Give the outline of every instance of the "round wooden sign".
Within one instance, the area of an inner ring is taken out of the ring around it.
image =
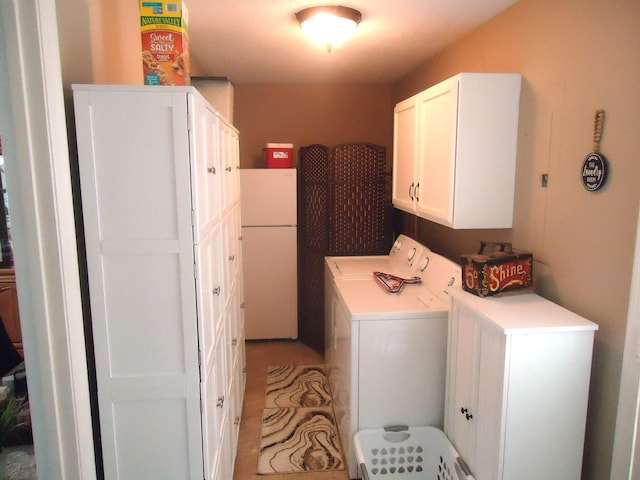
[[[607,161],[604,156],[596,152],[592,152],[585,157],[582,168],[582,181],[585,188],[590,191],[598,191],[604,184],[607,177]]]

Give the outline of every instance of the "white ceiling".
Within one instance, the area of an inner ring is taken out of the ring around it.
[[[503,11],[518,0],[345,0],[342,4],[359,10],[362,14],[362,21],[352,37],[328,53],[324,47],[311,43],[303,34],[295,18],[295,13],[305,7],[323,4],[312,0],[185,0],[189,13],[189,35],[191,60],[202,68],[194,71],[196,75],[228,77],[235,84],[285,83],[304,84],[315,83],[386,84],[401,78],[459,37]]]

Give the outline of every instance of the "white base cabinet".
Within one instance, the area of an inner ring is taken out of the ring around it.
[[[193,87],[165,87],[74,85],[73,89],[95,359],[105,479],[232,479],[244,384],[244,348],[240,235],[238,134],[210,106]]]
[[[582,460],[594,333],[597,325],[537,295],[529,294],[495,298],[480,298],[454,287],[450,292],[451,304],[449,330],[445,420],[445,432],[469,466],[476,480],[580,480]]]
[[[510,228],[512,224],[515,184],[515,176],[521,78],[520,74],[461,73],[397,104],[394,111],[394,137],[392,198],[395,207],[431,221],[453,228],[465,229],[480,228]]]

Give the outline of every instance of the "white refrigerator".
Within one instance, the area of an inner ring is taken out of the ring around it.
[[[297,266],[297,186],[296,169],[241,169],[240,173],[241,187],[241,206],[244,286],[245,296],[245,331],[247,339],[294,339],[298,337]]]

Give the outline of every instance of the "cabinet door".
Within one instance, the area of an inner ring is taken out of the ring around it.
[[[197,279],[196,285],[197,293],[198,315],[199,347],[201,354],[201,365],[212,362],[213,348],[219,334],[220,325],[223,319],[224,308],[223,299],[223,275],[221,263],[222,249],[222,238],[220,226],[216,227],[210,234],[203,238],[201,243],[195,247]]]
[[[210,231],[218,221],[220,216],[220,179],[221,175],[219,161],[218,119],[216,115],[207,104],[190,95],[189,100],[189,113],[191,117],[192,128],[190,132],[190,139],[192,158],[191,169],[192,167],[193,188],[192,192],[196,223],[194,235],[196,244],[200,242],[200,237]]]
[[[410,213],[415,212],[414,195],[416,186],[415,179],[415,169],[417,141],[417,97],[412,97],[396,105],[394,112],[394,140],[393,163],[393,176],[392,193],[393,203],[395,207]]]
[[[238,252],[238,243],[237,239],[239,235],[237,231],[237,221],[236,216],[233,211],[228,211],[222,220],[221,224],[223,240],[223,256],[224,286],[225,296],[224,300],[227,307],[231,299],[232,290],[238,268],[239,259],[241,258]]]
[[[476,409],[476,435],[475,456],[472,469],[477,479],[503,479],[502,469],[504,453],[504,435],[506,395],[507,387],[505,380],[505,370],[509,367],[506,352],[506,343],[510,337],[487,324],[480,324],[480,337],[478,379],[478,389]]]
[[[196,284],[197,292],[200,365],[203,442],[204,459],[206,478],[211,479],[216,468],[220,447],[220,426],[224,405],[219,406],[220,398],[225,396],[223,376],[225,365],[223,338],[224,326],[222,325],[223,311],[222,291],[221,287],[222,275],[220,260],[222,252],[222,242],[220,229],[217,225],[214,230],[207,235],[195,249],[197,280]]]
[[[89,86],[86,91],[74,90],[79,160],[92,317],[105,478],[202,478],[203,464],[196,296],[194,288],[194,259],[187,98],[184,92],[118,88]]]
[[[220,119],[219,120],[220,163],[222,168],[222,208],[223,212],[227,210],[239,200],[239,141],[237,131]]]
[[[476,313],[454,301],[451,315],[449,364],[447,390],[447,407],[445,431],[477,479],[500,479],[503,452],[502,443],[503,438],[505,381],[504,382],[506,336],[482,320]]]
[[[478,375],[480,359],[480,344],[481,332],[478,324],[472,312],[454,302],[451,313],[451,319],[449,335],[447,392],[445,430],[461,455],[470,466],[474,464],[476,443],[477,406],[478,390]]]
[[[234,297],[234,311],[233,319],[236,324],[236,331],[232,337],[231,342],[231,358],[232,364],[230,372],[231,381],[230,392],[230,407],[229,426],[231,434],[231,463],[235,459],[237,452],[237,445],[242,414],[242,410],[244,387],[244,337],[240,330],[239,320],[241,315],[240,306],[240,292],[237,288]]]
[[[229,154],[231,158],[232,171],[233,193],[232,199],[233,203],[239,202],[240,198],[240,169],[239,146],[239,135],[237,130],[232,126],[228,126],[229,144]]]
[[[0,316],[1,320],[4,324],[7,334],[19,354],[24,357],[23,351],[20,320],[16,285],[15,281],[15,277],[11,276],[11,280],[0,282]]]
[[[416,190],[416,198],[418,215],[428,219],[437,220],[441,223],[449,224],[453,222],[454,176],[455,172],[458,90],[458,81],[456,78],[443,82],[427,90],[419,95],[418,107],[419,117],[418,123],[419,129],[418,168]]]
[[[212,356],[203,368],[201,389],[203,397],[202,404],[203,446],[205,461],[205,476],[207,480],[215,478],[221,461],[224,426],[229,410],[226,396],[225,373],[227,368],[223,340],[221,336],[212,349]]]

